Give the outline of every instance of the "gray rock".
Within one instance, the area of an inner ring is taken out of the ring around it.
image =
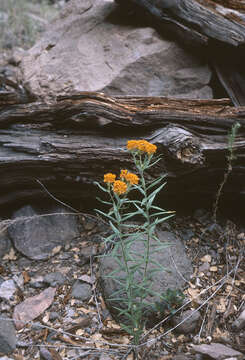
[[[8,233],[7,229],[3,229],[3,227],[1,225],[1,218],[0,220],[0,258],[1,258],[6,254],[8,253],[11,247],[11,241],[8,235]]]
[[[37,331],[41,331],[43,328],[41,323],[39,322],[33,322],[32,327],[31,325],[31,329]]]
[[[67,209],[59,207],[60,208],[53,208],[45,213],[52,215],[45,216],[41,211],[30,206],[25,206],[14,213],[12,218],[15,219],[19,217],[31,217],[30,219],[16,222],[8,228],[9,234],[17,250],[26,256],[31,259],[40,260],[46,259],[52,256],[52,251],[55,247],[64,245],[79,235],[77,220],[77,216],[73,215],[66,215]]]
[[[0,324],[0,353],[7,354],[8,354],[15,350],[17,342],[15,327],[14,327],[13,323],[10,318],[4,315],[1,315]]]
[[[161,243],[168,243],[171,245],[162,249],[157,252],[151,253],[151,259],[157,262],[168,271],[155,272],[152,277],[152,285],[151,289],[158,294],[166,293],[167,289],[174,290],[181,290],[181,289],[185,283],[185,279],[188,281],[192,272],[192,265],[186,254],[185,249],[181,241],[171,232],[158,230],[158,237]],[[116,271],[119,266],[113,257],[109,256],[101,257],[100,270],[100,283],[103,296],[108,308],[116,320],[124,320],[118,316],[118,311],[114,308],[117,307],[122,308],[121,302],[115,301],[108,301],[117,290],[118,292],[121,288],[118,282],[107,276],[113,271],[123,279],[126,274],[121,270]],[[144,247],[142,242],[134,241],[134,242],[131,248],[131,254],[134,259],[135,254],[144,254]],[[161,304],[162,302],[157,295],[151,297],[147,296],[146,301],[153,303],[157,302]],[[152,309],[147,313],[149,314],[148,319],[151,323],[154,322],[154,317],[156,317],[156,311]],[[142,277],[139,273],[135,273],[135,282],[142,283]],[[151,241],[152,249],[154,249],[154,245],[158,247],[158,243],[154,240]],[[154,264],[149,264],[149,269],[156,268]]]
[[[168,96],[186,98],[212,98],[212,89],[208,86],[211,76],[211,72],[206,63],[195,56],[190,54],[174,42],[161,38],[153,28],[122,24],[122,12],[116,10],[116,4],[107,0],[89,0],[77,1],[73,0],[66,5],[38,43],[27,52],[21,63],[22,77],[26,87],[34,94],[41,97],[57,96],[78,91],[98,91],[113,95]]]
[[[173,326],[175,326],[182,322],[185,318],[186,319],[183,323],[178,326],[175,330],[178,333],[185,334],[185,335],[193,333],[197,328],[199,324],[201,317],[200,312],[198,311],[186,310],[188,311],[185,311],[180,315],[179,316],[175,315],[172,320]]]
[[[67,279],[66,278],[62,273],[58,272],[54,272],[46,275],[45,276],[43,281],[53,287],[59,286],[64,284],[65,283]]]
[[[233,322],[232,327],[233,330],[238,331],[244,329],[245,329],[245,309],[244,309],[236,320]]]
[[[53,311],[51,312],[50,313],[49,319],[52,321],[57,319],[61,317],[60,316],[58,312]]]
[[[15,280],[10,279],[3,282],[2,283],[0,286],[0,299],[6,300],[10,300],[14,294],[16,290],[16,285],[14,281]]]
[[[194,359],[191,355],[179,354],[177,355],[176,355],[171,359],[174,360],[194,360]]]
[[[49,350],[45,348],[41,348],[40,351],[40,359],[43,360],[53,360],[53,357]]]
[[[231,348],[219,343],[213,343],[209,345],[205,344],[199,345],[194,345],[193,348],[195,351],[216,360],[223,360],[228,358],[235,357],[237,360],[244,359],[243,354]]]
[[[73,284],[71,296],[79,300],[85,301],[86,300],[90,299],[90,298],[92,295],[92,290],[90,285],[82,282],[79,280],[78,280]]]

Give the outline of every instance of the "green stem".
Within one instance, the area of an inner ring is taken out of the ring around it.
[[[117,229],[118,227],[120,245],[127,275],[128,283],[128,287],[126,290],[128,299],[130,299],[128,310],[129,311],[131,315],[131,319],[134,319],[135,317],[133,305],[132,299],[133,301],[133,291],[132,287],[134,284],[134,280],[132,284],[132,282],[130,274],[130,270],[128,264],[127,253],[125,248],[123,239],[122,234],[122,223],[121,219],[120,210],[123,205],[123,202],[119,199],[117,202],[116,206],[118,210],[119,216],[119,220],[117,220]],[[134,344],[138,346],[138,341],[139,337],[136,332],[136,334],[134,334]]]

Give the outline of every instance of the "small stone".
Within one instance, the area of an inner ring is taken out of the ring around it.
[[[43,360],[52,360],[54,359],[52,355],[49,350],[45,348],[41,348],[40,351],[40,359]]]
[[[7,354],[8,354],[15,350],[17,342],[16,333],[15,328],[13,324],[12,319],[4,315],[1,315],[0,326],[0,353]]]
[[[47,287],[46,286],[44,282],[35,281],[37,282],[32,282],[28,285],[31,287],[35,289],[39,289]]]
[[[194,332],[198,326],[200,318],[201,318],[200,312],[198,311],[186,310],[188,311],[184,311],[180,316],[174,316],[173,320],[172,321],[174,326],[178,325],[181,322],[185,319],[186,319],[182,324],[178,326],[175,330],[177,333],[186,334],[190,334]]]
[[[11,247],[11,241],[8,235],[7,229],[3,230],[0,222],[0,258],[4,257],[9,251]],[[0,220],[1,222],[1,218]]]
[[[31,327],[32,330],[39,331],[43,329],[43,327],[41,323],[39,322],[34,322]]]
[[[239,331],[245,328],[245,309],[244,309],[239,316],[233,323],[232,326],[233,330],[238,331]]]
[[[51,312],[50,313],[49,319],[52,321],[58,319],[60,316],[58,312],[53,311]]]
[[[237,235],[237,239],[240,240],[244,240],[245,238],[245,233],[240,233]]]
[[[34,319],[36,318],[44,312],[52,303],[54,299],[55,293],[56,288],[49,287],[39,294],[28,298],[24,300],[24,301],[15,306],[13,316],[15,323],[16,328],[19,330],[23,328],[27,322],[29,322]]]
[[[184,229],[184,231],[183,229],[181,233],[182,237],[182,238],[185,242],[190,240],[193,236],[194,238],[194,232],[192,230],[188,229]]]
[[[175,355],[172,359],[173,360],[190,360],[194,358],[192,357],[188,355],[188,356],[184,354],[177,354],[179,355]]]
[[[46,275],[45,276],[43,281],[53,287],[59,286],[64,284],[66,280],[66,278],[62,273],[58,272],[54,272]]]
[[[208,262],[204,262],[200,267],[199,265],[199,272],[204,272],[204,273],[208,271],[209,271],[210,267],[210,264]]]
[[[197,209],[194,213],[193,215],[194,219],[195,219],[203,225],[205,225],[205,226],[209,224],[210,220],[210,214],[204,209]]]
[[[106,354],[101,354],[101,357],[100,355],[99,360],[112,360],[112,358]]]
[[[77,299],[84,301],[90,299],[91,295],[92,297],[92,292],[91,287],[89,284],[81,282],[82,281],[77,280],[74,284],[72,288],[72,291],[71,296]]]
[[[14,274],[13,279],[18,288],[20,288],[23,292],[24,288],[24,279],[22,273],[21,275],[17,276],[19,275],[15,275]]]
[[[195,345],[193,346],[193,350],[204,355],[216,360],[222,360],[226,359],[230,357],[234,357],[238,360],[239,359],[243,359],[243,354],[231,348],[219,343],[213,343],[209,345],[205,344],[199,345]]]
[[[4,300],[11,300],[11,299],[14,294],[16,290],[16,286],[14,281],[11,279],[3,282],[0,286],[0,298]]]

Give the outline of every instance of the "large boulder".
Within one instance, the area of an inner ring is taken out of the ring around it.
[[[153,261],[158,263],[167,270],[164,271],[155,272],[152,276],[151,290],[158,294],[167,294],[168,290],[182,290],[185,284],[190,278],[193,271],[191,263],[186,254],[185,248],[181,240],[175,236],[172,232],[159,230],[157,233],[159,241],[163,244],[169,244],[169,246],[158,250],[157,252],[152,250],[159,245],[156,240],[152,240],[151,243],[150,258],[152,262],[149,265],[149,269],[153,269],[157,267],[153,264]],[[108,254],[101,258],[100,269],[100,284],[103,296],[108,308],[117,321],[126,321],[119,313],[118,308],[121,309],[123,305],[120,300],[111,300],[114,294],[122,289],[117,279],[114,279],[108,275],[114,273],[122,279],[126,279],[126,273],[122,270],[119,269],[119,265],[113,256]],[[139,261],[139,255],[143,255],[146,250],[142,241],[134,241],[130,251],[133,260]],[[150,308],[150,311],[146,306],[145,310],[146,316],[145,320],[151,325],[158,320],[158,309]],[[162,304],[164,309],[163,301],[156,295],[145,298],[147,302]],[[142,273],[144,268],[142,264],[141,272],[136,272],[134,280],[138,283],[142,283]]]
[[[109,95],[121,95],[164,96],[194,98],[212,98],[212,89],[208,86],[211,76],[211,72],[206,64],[200,59],[184,50],[174,42],[163,39],[153,28],[136,25],[129,25],[128,13],[123,21],[123,15],[120,8],[113,1],[103,0],[71,0],[63,9],[58,17],[50,25],[48,29],[39,42],[26,53],[21,64],[22,77],[25,85],[33,94],[45,98],[54,97],[72,92],[87,91],[96,91],[103,92]]]

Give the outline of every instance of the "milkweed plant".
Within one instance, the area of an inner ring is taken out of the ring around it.
[[[105,239],[106,244],[113,248],[108,256],[112,256],[116,261],[118,268],[106,276],[117,282],[120,286],[120,290],[116,291],[108,301],[118,304],[115,308],[118,312],[119,317],[127,320],[122,320],[121,327],[132,336],[134,345],[138,345],[145,326],[147,309],[154,308],[154,304],[150,304],[149,298],[155,296],[160,300],[164,300],[164,294],[159,294],[152,290],[152,277],[154,273],[165,270],[159,263],[152,259],[152,254],[169,245],[160,241],[157,236],[156,226],[173,216],[174,211],[167,211],[153,204],[156,197],[166,184],[163,180],[165,175],[151,181],[146,180],[145,172],[159,162],[160,158],[155,156],[157,150],[157,146],[145,140],[130,140],[127,144],[127,149],[132,157],[134,165],[137,173],[133,173],[126,169],[122,169],[118,179],[115,173],[106,173],[104,176],[104,186],[97,182],[97,186],[108,195],[109,201],[100,200],[110,208],[107,213],[97,210],[99,214],[106,218],[112,230],[112,234]],[[130,224],[135,217],[143,220],[139,231],[132,231],[132,224]],[[132,247],[133,243],[137,241],[142,242],[144,250],[142,254],[138,253],[136,254]],[[133,190],[137,190],[140,196],[133,200],[129,197],[129,193]]]

